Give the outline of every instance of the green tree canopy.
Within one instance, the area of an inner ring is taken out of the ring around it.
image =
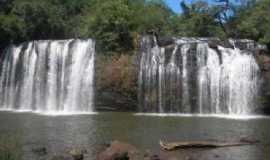
[[[191,4],[186,4],[183,0],[179,4],[182,9],[182,14],[175,14],[166,4],[163,0],[112,0],[114,1],[103,0],[13,0],[0,1],[0,49],[11,43],[16,43],[30,40],[41,39],[91,38],[96,39],[98,51],[105,53],[117,52],[120,53],[132,53],[137,45],[138,35],[153,33],[163,36],[190,36],[194,37],[247,38],[253,39],[266,44],[270,44],[270,0],[242,0],[232,3],[233,0],[229,0],[225,5],[210,5],[202,0],[196,1]]]

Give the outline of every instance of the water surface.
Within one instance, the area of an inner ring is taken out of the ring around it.
[[[22,145],[23,158],[26,160],[34,160],[43,159],[32,152],[33,149],[42,146],[48,148],[49,154],[57,153],[66,151],[69,147],[85,147],[88,151],[86,160],[95,160],[95,150],[101,144],[110,142],[112,140],[118,140],[130,143],[141,149],[145,150],[150,149],[156,152],[160,152],[159,141],[161,139],[170,141],[179,140],[206,140],[210,139],[227,140],[238,139],[243,136],[246,136],[260,140],[261,144],[250,146],[232,147],[216,149],[197,149],[181,150],[169,153],[185,158],[190,157],[208,160],[216,159],[237,160],[270,160],[270,131],[270,118],[248,119],[250,120],[242,119],[238,120],[232,119],[226,119],[214,117],[182,117],[172,116],[168,117],[135,115],[131,113],[101,113],[89,115],[57,116],[46,116],[30,113],[22,113],[0,112],[0,136],[8,134],[11,135],[18,135],[19,140]]]

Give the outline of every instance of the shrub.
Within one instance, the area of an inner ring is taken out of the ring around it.
[[[118,92],[127,96],[136,96],[137,85],[136,81],[137,81],[135,66],[132,62],[132,56],[121,54],[123,55],[116,55],[109,57],[101,56],[97,56],[96,81],[97,85],[96,85],[98,90],[102,90],[109,89],[113,91]]]

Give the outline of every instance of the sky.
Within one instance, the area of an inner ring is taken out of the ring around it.
[[[180,11],[180,5],[179,4],[181,0],[165,0],[169,7],[172,8],[173,11],[177,13],[181,12]]]
[[[170,8],[172,8],[172,10],[176,13],[180,13],[181,11],[180,7],[180,3],[181,1],[185,1],[186,3],[190,3],[195,1],[197,0],[165,0],[166,4],[167,3]],[[213,0],[204,0],[209,3],[213,3]]]

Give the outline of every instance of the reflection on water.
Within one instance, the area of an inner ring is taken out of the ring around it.
[[[99,145],[114,140],[118,140],[127,142],[145,150],[147,149],[160,150],[158,143],[161,138],[169,141],[178,140],[205,140],[210,139],[227,140],[238,139],[242,136],[246,136],[260,140],[263,143],[258,145],[206,150],[190,150],[171,152],[182,157],[191,156],[197,158],[210,160],[215,159],[259,160],[264,159],[270,159],[270,147],[266,144],[270,144],[270,129],[269,125],[270,119],[266,118],[243,120],[224,119],[212,117],[182,117],[172,116],[168,117],[148,116],[139,116],[127,113],[102,113],[91,115],[57,116],[43,116],[30,113],[19,113],[0,112],[0,135],[8,134],[20,134],[20,140],[22,144],[23,156],[24,160],[37,160],[36,156],[32,151],[33,148],[41,146],[48,148],[49,153],[54,153],[63,152],[72,147],[85,147],[88,151],[87,159],[94,160],[95,148]]]

